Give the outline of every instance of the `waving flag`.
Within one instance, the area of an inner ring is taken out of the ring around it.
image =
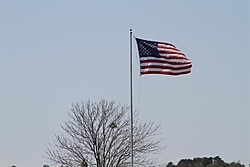
[[[192,62],[179,50],[172,44],[166,42],[162,42],[150,41],[137,38],[136,39],[137,43],[139,52],[140,62],[140,73],[141,75],[148,74],[155,74],[174,75],[178,75],[187,74],[191,72]]]

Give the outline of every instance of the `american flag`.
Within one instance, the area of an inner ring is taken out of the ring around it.
[[[140,61],[140,73],[141,75],[148,74],[155,74],[174,75],[178,75],[187,74],[191,72],[192,62],[179,50],[172,44],[165,42],[160,42],[152,41],[136,38],[139,53]]]

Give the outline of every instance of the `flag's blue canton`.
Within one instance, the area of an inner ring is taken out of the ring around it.
[[[158,55],[158,51],[157,49],[158,43],[156,42],[150,41],[139,39],[136,38],[138,44],[139,56],[142,57],[160,57],[159,53]]]

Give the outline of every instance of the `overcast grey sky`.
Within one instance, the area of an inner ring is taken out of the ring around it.
[[[249,0],[228,1],[220,0],[215,1],[209,0],[200,1],[196,0],[138,1],[33,1],[13,1],[1,0],[1,112],[1,146],[0,167],[9,167],[14,164],[18,167],[40,167],[48,161],[43,157],[49,142],[53,142],[54,134],[63,133],[60,127],[67,119],[67,114],[70,110],[72,103],[88,100],[98,101],[103,98],[129,104],[129,28],[133,28],[133,34],[138,37],[146,39],[170,42],[176,45],[193,63],[192,73],[178,77],[158,75],[147,75],[139,77],[138,54],[135,41],[133,41],[133,59],[134,97],[135,109],[141,110],[140,117],[141,121],[153,121],[162,125],[162,137],[166,138],[163,144],[168,147],[158,157],[158,163],[166,163],[170,161],[177,163],[181,158],[207,157],[219,155],[225,161],[230,162],[239,160],[245,164],[249,163],[249,46]]]

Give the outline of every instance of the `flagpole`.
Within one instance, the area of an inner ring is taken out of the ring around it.
[[[132,27],[130,30],[130,98],[131,114],[131,167],[133,167],[133,98],[132,83],[132,64],[133,66],[132,61]]]

